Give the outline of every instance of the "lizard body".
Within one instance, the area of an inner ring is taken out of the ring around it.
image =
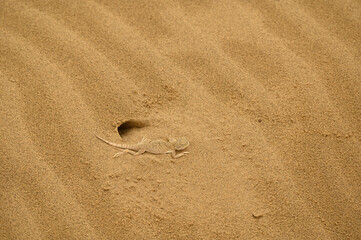
[[[171,154],[173,158],[178,158],[188,153],[189,152],[177,153],[175,151],[183,150],[189,146],[189,142],[185,137],[174,139],[170,138],[168,141],[161,139],[154,140],[150,140],[144,137],[141,141],[135,144],[121,144],[113,143],[100,137],[96,135],[97,138],[106,143],[112,146],[124,149],[122,152],[115,153],[114,157],[117,157],[126,152],[134,155],[138,155],[142,154],[146,152],[154,154]]]

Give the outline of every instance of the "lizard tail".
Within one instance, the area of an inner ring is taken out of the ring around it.
[[[112,146],[124,149],[133,149],[133,146],[123,144],[119,144],[113,143],[107,140],[102,138],[97,135],[95,135],[97,138],[106,143]]]

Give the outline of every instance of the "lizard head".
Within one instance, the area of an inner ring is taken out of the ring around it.
[[[172,143],[176,151],[177,150],[183,150],[188,147],[190,143],[189,142],[185,137],[182,137],[178,138],[171,138],[170,137],[169,142]]]

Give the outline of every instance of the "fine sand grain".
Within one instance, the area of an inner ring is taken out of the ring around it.
[[[361,239],[361,2],[357,0],[296,1],[192,1],[188,0],[162,1],[75,0],[71,1],[39,0],[1,0],[0,8],[0,239]],[[178,159],[165,155],[144,154],[140,156],[123,155],[115,159],[111,157],[119,150],[96,139],[95,134],[114,142],[137,142],[143,136],[154,138],[185,136],[190,140],[189,154]]]

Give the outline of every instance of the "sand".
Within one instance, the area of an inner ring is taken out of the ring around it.
[[[361,2],[356,0],[336,1],[132,1],[76,0],[72,1],[4,0],[0,5],[0,239],[361,239]],[[111,157],[119,150],[96,139],[95,134],[115,142],[137,142],[143,135],[151,139],[184,136],[190,140],[189,154],[173,160],[170,155],[144,154],[140,156],[125,154],[117,158]],[[125,131],[118,131],[118,127],[128,120],[141,126],[126,125]]]

